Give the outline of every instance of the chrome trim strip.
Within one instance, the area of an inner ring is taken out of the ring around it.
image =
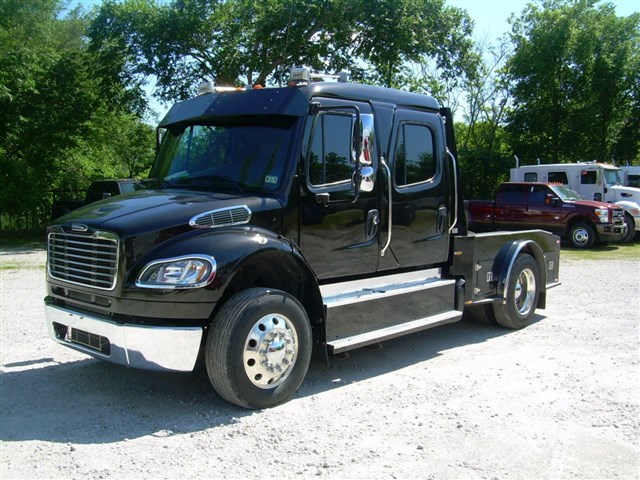
[[[199,327],[160,327],[119,324],[109,320],[77,313],[66,309],[46,304],[45,310],[50,337],[62,345],[112,363],[148,370],[193,371],[199,351],[203,330]],[[57,336],[54,327],[54,322],[58,324],[108,338],[111,348],[111,354],[107,356],[95,350]]]
[[[460,320],[462,317],[462,312],[456,310],[452,310],[397,325],[390,326],[385,328],[348,337],[327,342],[327,344],[331,350],[331,353],[336,354],[344,351],[349,350],[415,332]]]

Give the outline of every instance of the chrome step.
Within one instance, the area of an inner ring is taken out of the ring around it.
[[[327,343],[330,353],[334,354],[368,345],[374,343],[383,341],[400,336],[460,320],[462,316],[462,312],[456,310],[452,310],[404,323],[391,326],[377,330],[356,335],[349,337],[333,340]]]
[[[454,279],[441,279],[439,269],[430,269],[413,272],[405,273],[354,281],[323,285],[320,288],[324,303],[327,308],[331,308],[389,297],[454,284]]]

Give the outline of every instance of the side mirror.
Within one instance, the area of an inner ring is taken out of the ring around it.
[[[547,205],[552,205],[554,197],[552,194],[547,194],[545,198],[545,202],[543,202]]]

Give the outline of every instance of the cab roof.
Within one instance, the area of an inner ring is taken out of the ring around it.
[[[158,126],[162,128],[175,124],[205,122],[213,117],[273,115],[303,116],[307,114],[309,102],[315,97],[323,97],[356,101],[381,103],[397,106],[438,111],[441,105],[430,96],[381,87],[350,83],[326,82],[315,82],[307,85],[230,91],[205,94],[174,104]]]

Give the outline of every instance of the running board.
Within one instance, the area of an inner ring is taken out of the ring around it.
[[[452,310],[408,322],[387,327],[381,329],[331,341],[327,343],[330,354],[336,354],[371,344],[391,339],[400,336],[460,320],[462,316],[462,312],[456,310]]]
[[[431,269],[360,280],[324,285],[320,287],[324,305],[329,309],[332,308],[391,297],[429,289],[452,285],[456,282],[451,279],[441,279],[439,269]]]

